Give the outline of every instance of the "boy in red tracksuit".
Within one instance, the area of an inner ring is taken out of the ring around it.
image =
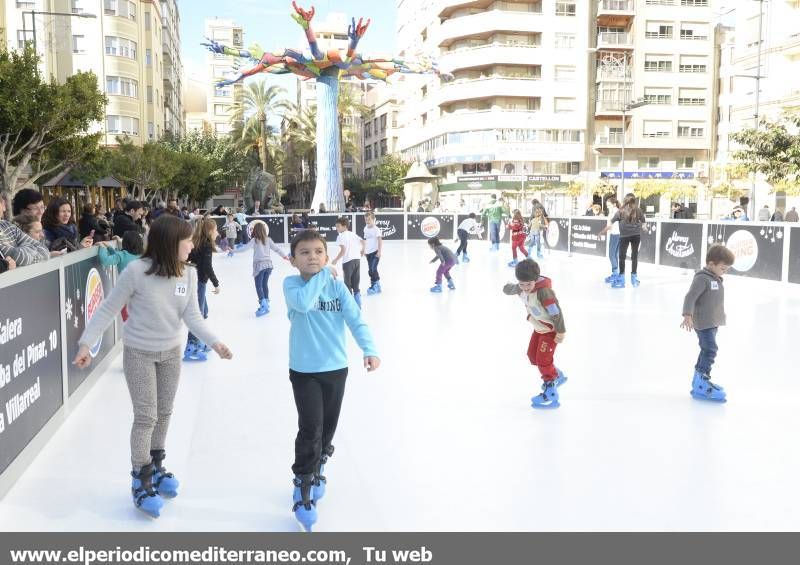
[[[515,275],[518,282],[506,284],[503,289],[504,294],[519,296],[526,308],[528,321],[535,327],[528,348],[528,357],[531,363],[539,368],[543,381],[542,392],[531,399],[533,408],[556,408],[560,405],[557,388],[567,380],[566,376],[554,365],[553,358],[557,344],[562,343],[565,336],[565,328],[563,314],[555,294],[551,287],[551,280],[540,275],[540,266],[532,259],[528,258],[518,263],[515,269]]]
[[[515,267],[518,263],[517,258],[517,249],[523,256],[527,257],[528,253],[525,248],[525,241],[527,237],[527,227],[520,210],[516,209],[513,213],[513,218],[509,224],[509,228],[511,233],[512,253],[513,260],[507,264],[511,267]]]

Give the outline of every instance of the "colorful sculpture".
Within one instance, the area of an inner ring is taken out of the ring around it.
[[[365,58],[355,51],[370,23],[369,18],[365,24],[360,17],[357,24],[354,17],[348,29],[349,45],[344,54],[335,49],[324,52],[319,48],[311,23],[316,10],[312,7],[308,12],[292,1],[295,12],[292,17],[304,30],[311,52],[310,58],[294,48],[275,52],[262,52],[257,48],[245,50],[223,45],[210,39],[204,44],[211,52],[250,59],[255,65],[241,72],[235,78],[218,81],[217,87],[236,83],[259,73],[284,74],[291,73],[317,81],[317,160],[317,174],[315,191],[311,206],[315,210],[323,203],[328,211],[337,212],[343,211],[345,204],[341,174],[341,152],[337,111],[339,81],[343,78],[386,80],[390,76],[396,73],[422,74],[435,73],[445,80],[450,80],[452,75],[440,73],[435,63],[429,59],[413,62],[391,58]]]

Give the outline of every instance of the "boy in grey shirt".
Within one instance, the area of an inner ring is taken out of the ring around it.
[[[710,372],[718,350],[716,339],[716,334],[719,326],[725,325],[724,294],[722,275],[726,273],[736,260],[734,255],[725,245],[712,245],[707,252],[705,268],[695,274],[692,284],[684,299],[682,328],[698,333],[700,352],[696,365],[692,385],[691,394],[695,399],[726,402],[726,394],[723,388],[710,381]]]

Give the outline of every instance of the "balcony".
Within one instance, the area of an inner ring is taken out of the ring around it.
[[[598,67],[596,74],[596,80],[599,82],[605,81],[616,82],[632,82],[632,68],[629,66],[623,69],[622,67],[607,69],[603,67]]]
[[[616,27],[620,26],[624,28],[635,15],[634,0],[600,0],[598,4],[597,15],[598,25]]]
[[[470,9],[491,10],[495,5],[503,3],[495,0],[442,0],[440,3],[441,7],[437,17],[444,19],[451,18],[457,11],[465,9]],[[518,4],[526,4],[530,7],[525,11],[533,13],[542,13],[542,0],[514,0]]]
[[[597,41],[597,49],[633,49],[633,41],[632,34],[627,32],[602,32],[598,34]]]
[[[439,32],[439,47],[446,47],[455,40],[468,37],[482,37],[487,38],[499,30],[508,33],[541,33],[544,20],[540,13],[530,12],[519,12],[494,9],[474,14],[450,19],[442,23]]]
[[[595,112],[595,118],[606,117],[621,117],[623,104],[620,99],[604,100],[600,99],[596,101]]]
[[[465,47],[442,53],[440,57],[440,67],[445,68],[451,71],[459,69],[476,67],[497,64],[515,64],[520,65],[541,64],[542,56],[538,50],[541,44],[510,44],[494,42],[476,46]]]
[[[544,91],[544,87],[537,84],[540,79],[534,78],[522,78],[496,75],[482,78],[457,81],[443,85],[438,94],[438,105],[443,105],[462,100],[479,99],[498,97],[520,97],[524,98],[541,97]]]
[[[596,136],[594,145],[598,148],[606,148],[621,147],[623,139],[623,133],[613,133],[609,134]],[[631,137],[629,135],[624,137],[626,145],[631,142]]]

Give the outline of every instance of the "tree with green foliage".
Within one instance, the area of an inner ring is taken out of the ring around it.
[[[262,170],[268,172],[274,172],[275,166],[270,167],[271,162],[270,147],[271,129],[267,121],[281,110],[288,108],[288,102],[283,97],[287,94],[284,88],[274,85],[267,87],[266,81],[249,83],[244,89],[242,99],[231,106],[232,113],[231,122],[234,130],[231,135],[235,142],[246,140],[247,145],[254,146],[257,151]],[[274,141],[271,148],[274,153]]]
[[[783,121],[777,122],[762,120],[759,129],[748,128],[732,134],[731,138],[744,147],[734,153],[733,157],[739,161],[747,171],[754,173],[762,173],[772,185],[774,190],[780,190],[792,195],[800,195],[800,134],[794,132],[800,128],[800,114],[785,114]]]
[[[373,184],[377,187],[385,190],[390,194],[395,195],[399,195],[403,194],[404,183],[403,179],[406,175],[412,163],[403,160],[397,154],[389,154],[384,157],[381,162],[375,169],[373,176]]]
[[[103,121],[106,98],[98,89],[96,76],[90,72],[79,72],[67,78],[64,84],[44,80],[38,68],[39,58],[30,46],[23,50],[0,51],[0,195],[10,198],[20,189],[30,186],[41,178],[74,165],[97,148],[101,133],[86,134],[92,122]],[[22,175],[29,167],[31,174],[23,182]]]
[[[136,145],[127,137],[117,137],[119,146],[110,152],[110,171],[113,176],[126,184],[128,190],[136,200],[149,201],[159,192],[164,197],[169,189],[172,180],[180,166],[179,160],[176,152],[163,144],[158,142],[149,142],[141,146]]]

